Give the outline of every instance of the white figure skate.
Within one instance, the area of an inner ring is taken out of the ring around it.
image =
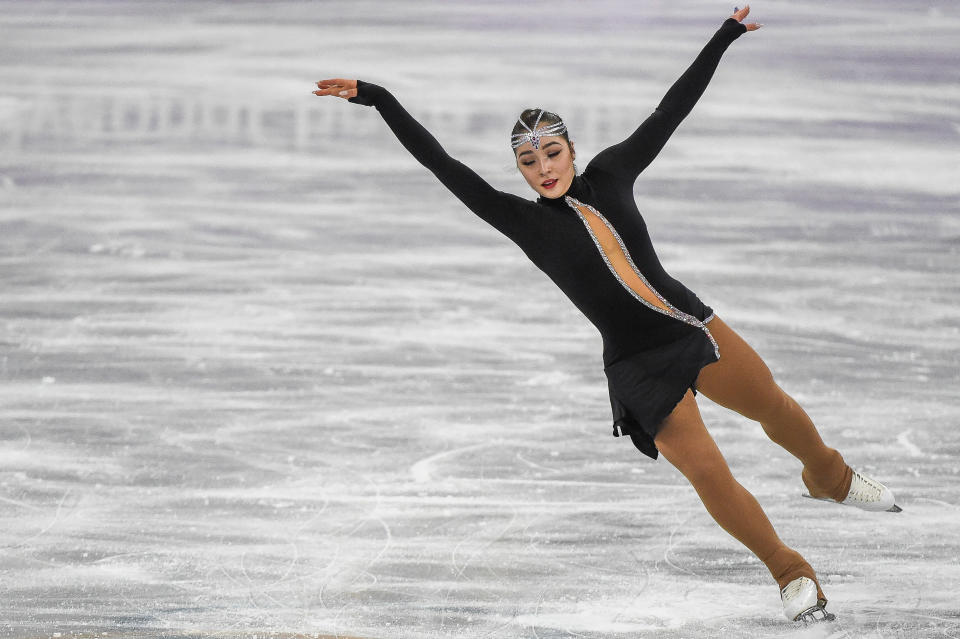
[[[824,497],[813,497],[807,493],[803,495],[809,498],[852,506],[869,511],[902,512],[901,508],[895,504],[895,500],[891,491],[880,482],[865,475],[857,470],[853,470],[850,489],[846,498],[840,502]]]
[[[826,601],[818,598],[817,586],[814,581],[807,577],[800,577],[790,582],[782,589],[781,594],[784,616],[791,621],[799,621],[805,624],[813,622],[831,621],[835,620],[835,616],[825,610]]]

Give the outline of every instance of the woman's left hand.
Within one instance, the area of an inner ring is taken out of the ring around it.
[[[732,16],[730,17],[740,22],[749,14],[749,5],[745,5],[745,7],[741,9],[736,8]],[[760,23],[748,23],[744,25],[747,31],[753,31],[758,29],[764,25]]]

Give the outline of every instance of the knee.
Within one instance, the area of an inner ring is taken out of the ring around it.
[[[771,373],[768,371],[756,389],[756,401],[750,417],[758,422],[765,423],[778,420],[786,413],[790,412],[795,402],[775,381]]]
[[[730,469],[722,455],[718,450],[716,454],[710,455],[694,454],[677,459],[676,456],[667,458],[695,488],[710,486],[722,485],[733,479]]]
[[[797,405],[794,399],[788,394],[778,385],[774,381],[770,393],[772,398],[768,402],[767,419],[781,419],[792,412]]]

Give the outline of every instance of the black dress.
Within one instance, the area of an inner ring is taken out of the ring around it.
[[[659,151],[702,94],[728,45],[747,29],[733,18],[726,20],[684,74],[672,86],[654,112],[627,139],[600,152],[574,180],[564,196],[531,201],[493,188],[470,168],[448,155],[434,137],[401,106],[392,93],[377,85],[358,80],[358,95],[349,101],[375,107],[405,148],[473,212],[507,236],[556,284],[599,331],[603,342],[603,362],[611,402],[614,435],[628,434],[638,449],[654,459],[658,454],[653,439],[665,418],[693,385],[701,368],[719,359],[719,349],[706,324],[714,314],[699,298],[662,268],[633,197],[633,182]],[[610,263],[581,209],[595,213],[610,229],[635,272],[668,309],[649,303],[623,282]]]

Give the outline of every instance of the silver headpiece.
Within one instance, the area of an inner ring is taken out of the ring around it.
[[[538,129],[537,126],[545,112],[541,109],[532,129],[521,118],[518,120],[523,127],[527,129],[527,132],[514,134],[511,137],[512,148],[515,149],[527,142],[531,142],[535,150],[540,148],[540,137],[560,135],[567,131],[566,127],[562,120],[553,124],[546,125]]]

